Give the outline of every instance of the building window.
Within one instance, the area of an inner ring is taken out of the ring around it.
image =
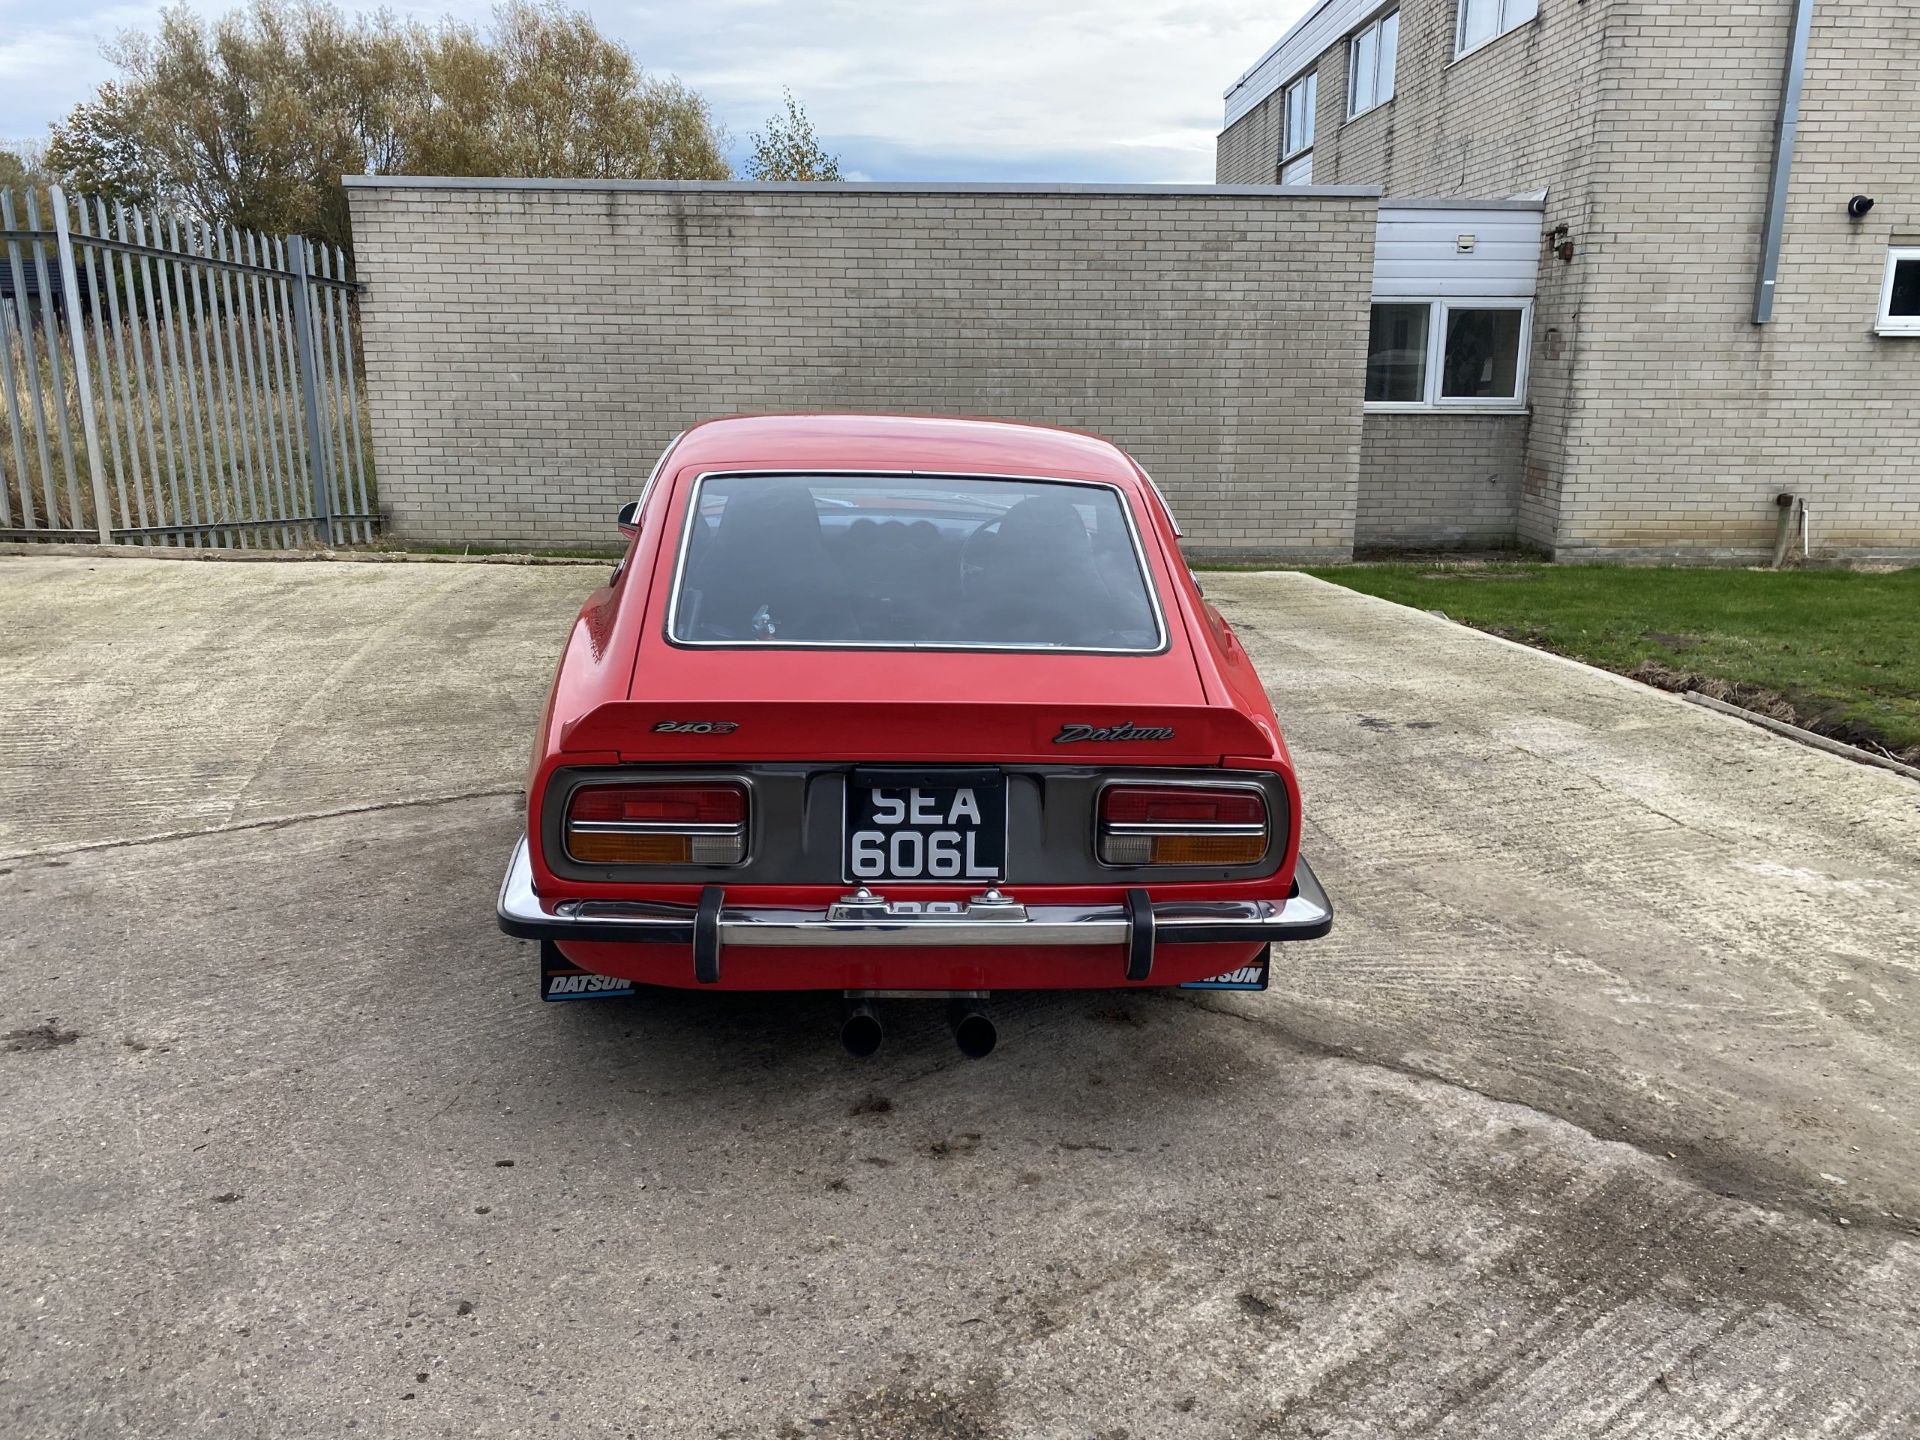
[[[1390,410],[1454,408],[1513,411],[1524,407],[1532,302],[1516,300],[1383,300],[1372,307],[1364,399],[1369,407]]]
[[[1372,306],[1369,348],[1364,399],[1371,403],[1420,404],[1426,401],[1428,361],[1427,356],[1429,328],[1433,306],[1430,302],[1410,303],[1377,303]]]
[[[1281,159],[1285,161],[1313,148],[1317,99],[1317,73],[1311,71],[1286,87],[1284,132]]]
[[[1536,18],[1538,11],[1538,0],[1460,0],[1456,39],[1456,58],[1477,49],[1492,40]]]
[[[1920,247],[1895,247],[1889,251],[1881,299],[1877,329],[1881,335],[1920,336]]]
[[[1350,120],[1393,99],[1397,45],[1398,15],[1397,10],[1377,20],[1353,36],[1349,43],[1348,91],[1347,115]]]
[[[1523,309],[1515,307],[1490,307],[1443,305],[1445,343],[1440,366],[1439,404],[1454,401],[1518,404],[1521,396]]]

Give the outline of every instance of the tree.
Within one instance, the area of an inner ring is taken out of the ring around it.
[[[32,141],[0,143],[0,189],[18,192],[44,187],[47,182],[43,148]]]
[[[103,84],[93,100],[79,103],[64,122],[54,128],[45,151],[45,169],[76,193],[95,195],[126,204],[149,205],[159,197],[163,185],[154,168],[155,160],[140,137],[144,129],[138,101],[114,81]]]
[[[348,214],[340,175],[354,173],[726,179],[723,140],[704,99],[675,80],[649,77],[623,45],[600,34],[587,14],[532,0],[508,0],[485,33],[449,20],[434,30],[387,14],[348,17],[323,0],[254,0],[252,7],[209,21],[184,8],[166,10],[154,34],[127,33],[105,51],[121,73],[53,129],[48,168],[72,189],[138,204],[167,203],[207,220],[348,244]]]
[[[752,151],[746,166],[749,178],[762,181],[837,181],[841,179],[838,157],[827,152],[820,143],[811,122],[790,91],[784,91],[784,110],[770,117],[764,130],[752,136]]]
[[[449,22],[426,49],[424,92],[429,112],[408,117],[409,163],[417,173],[476,174],[651,179],[726,179],[730,174],[706,100],[676,80],[648,77],[625,48],[601,36],[587,15],[516,2],[499,10],[488,36]]]

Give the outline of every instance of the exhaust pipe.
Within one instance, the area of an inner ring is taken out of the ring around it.
[[[884,1040],[884,1029],[878,1014],[871,1003],[863,1000],[848,1003],[840,1032],[841,1042],[849,1054],[857,1058],[870,1058],[878,1052]]]
[[[949,1007],[949,1020],[955,1041],[963,1055],[971,1059],[981,1059],[991,1054],[997,1043],[997,1028],[992,1018],[978,1002],[958,999]]]

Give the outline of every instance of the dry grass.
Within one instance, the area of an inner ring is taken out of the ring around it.
[[[84,328],[111,524],[116,528],[237,522],[311,513],[312,501],[304,476],[305,439],[295,378],[281,349],[261,374],[258,330],[250,347],[236,316],[225,314],[171,326],[124,321],[117,331],[107,316],[90,317]],[[21,335],[18,312],[9,304],[1,368],[9,367],[14,392],[8,397],[0,375],[0,487],[6,499],[0,529],[95,530],[94,481],[88,462],[79,389],[66,330],[53,329],[60,351],[58,367],[48,345],[50,328],[36,321],[31,337]],[[334,464],[334,474],[352,477],[355,461],[352,424],[339,384],[323,386],[323,419],[332,449],[346,451],[346,465]],[[359,454],[366,471],[366,505],[350,479],[335,480],[335,513],[371,510],[374,504],[371,440],[363,396],[358,398]],[[299,543],[299,527],[278,527],[208,534],[204,543]],[[223,352],[226,365],[201,366],[202,345],[209,359]],[[370,530],[357,524],[348,539],[370,540]],[[155,535],[155,543],[177,543],[179,536]]]

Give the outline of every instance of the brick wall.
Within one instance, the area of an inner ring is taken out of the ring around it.
[[[1274,184],[1278,179],[1278,158],[1284,113],[1283,93],[1277,90],[1220,134],[1216,147],[1216,184],[1224,185]]]
[[[1770,549],[1779,490],[1809,495],[1817,543],[1834,555],[1920,554],[1920,342],[1872,334],[1888,239],[1920,230],[1920,10],[1905,0],[1850,0],[1816,7],[1775,323],[1756,327],[1749,319],[1792,0],[1541,0],[1539,18],[1461,59],[1451,52],[1456,0],[1402,0],[1396,100],[1345,122],[1345,46],[1338,42],[1321,56],[1314,171],[1319,184],[1380,184],[1388,196],[1498,197],[1546,190],[1545,228],[1567,227],[1572,262],[1542,252],[1518,532],[1560,554],[1746,558]],[[1257,108],[1221,135],[1221,167],[1271,143]],[[1845,201],[1859,192],[1880,202],[1864,223],[1846,219]]]
[[[1523,482],[1527,419],[1525,415],[1435,415],[1415,413],[1372,413],[1365,416],[1355,532],[1355,545],[1386,548],[1481,549],[1511,546],[1517,538],[1518,503]]]
[[[1602,96],[1598,81],[1607,63],[1606,11],[1611,1],[1543,0],[1539,19],[1456,61],[1453,52],[1456,0],[1402,0],[1394,100],[1347,121],[1347,66],[1344,40],[1319,58],[1314,175],[1319,184],[1377,184],[1391,197],[1501,198],[1548,191],[1542,230],[1564,224],[1584,242],[1592,228],[1594,147]],[[1556,539],[1575,405],[1574,373],[1580,351],[1579,319],[1585,271],[1543,258],[1535,312],[1529,388],[1531,426],[1484,427],[1488,439],[1525,445],[1522,458],[1485,453],[1477,463],[1523,472],[1512,531],[1529,543],[1550,547]],[[1416,470],[1431,469],[1440,485],[1463,464],[1458,426],[1435,417],[1429,425],[1394,425],[1396,453]],[[1366,503],[1378,526],[1411,534],[1436,512],[1403,482]],[[1252,111],[1222,134],[1220,150],[1237,152],[1254,143]],[[1474,531],[1487,519],[1477,506],[1421,543],[1442,543],[1446,527]],[[1425,458],[1415,448],[1420,433],[1431,434],[1436,445]],[[1412,503],[1395,520],[1387,513],[1396,496]]]
[[[1787,0],[1700,0],[1683,8],[1615,0],[1610,109],[1622,117],[1607,136],[1601,233],[1590,253],[1577,462],[1568,466],[1558,544],[1563,555],[1703,553],[1749,559],[1771,548],[1781,490],[1809,496],[1814,543],[1834,555],[1916,555],[1920,545],[1920,341],[1873,334],[1888,240],[1920,228],[1920,9],[1890,0],[1816,5],[1773,324],[1755,327],[1750,317],[1791,6]],[[1866,221],[1849,221],[1845,204],[1857,192],[1878,200]]]
[[[1197,554],[1327,558],[1351,553],[1375,206],[1370,196],[1177,190],[415,182],[356,179],[350,189],[358,275],[369,284],[362,319],[382,505],[398,538],[433,542],[607,547],[614,517],[672,435],[693,420],[724,413],[822,409],[994,415],[1095,429],[1131,450],[1169,494]]]

